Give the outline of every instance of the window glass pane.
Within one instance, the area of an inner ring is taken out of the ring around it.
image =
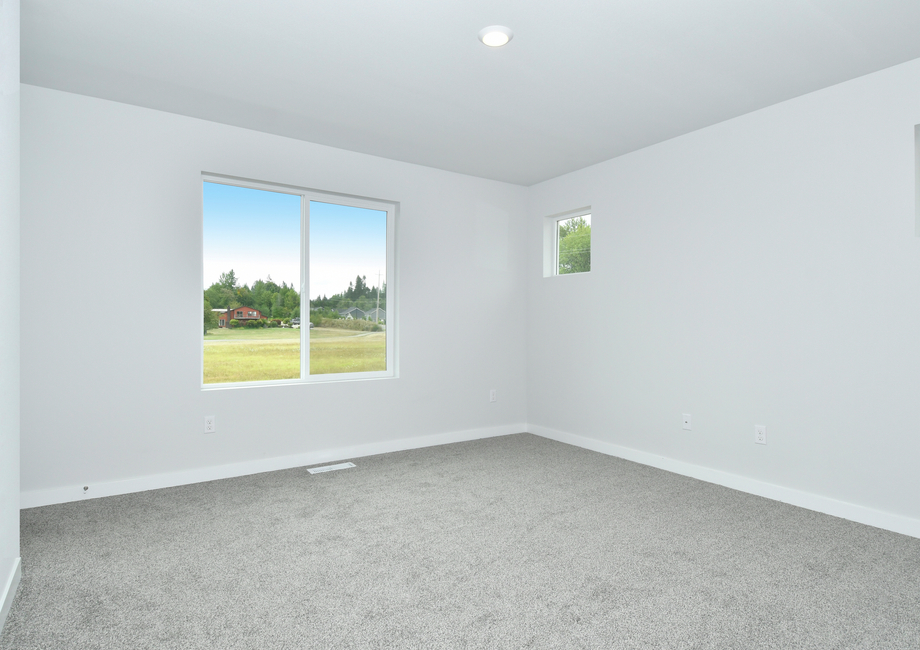
[[[203,265],[204,305],[204,384],[300,378],[300,331],[290,324],[300,316],[300,252],[301,196],[204,182],[203,207],[204,261]]]
[[[591,214],[558,221],[557,254],[557,274],[565,274],[586,272],[590,271],[591,257]]]
[[[381,371],[387,370],[385,329],[387,308],[386,275],[386,249],[387,211],[311,201],[309,207],[309,284],[311,312],[310,347],[310,375]]]

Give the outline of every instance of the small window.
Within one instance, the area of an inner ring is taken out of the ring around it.
[[[591,215],[587,214],[557,221],[557,242],[556,246],[557,256],[556,273],[560,275],[574,273],[589,272],[591,267]]]
[[[589,207],[578,210],[546,217],[544,224],[544,277],[584,273],[591,272],[591,209]]]

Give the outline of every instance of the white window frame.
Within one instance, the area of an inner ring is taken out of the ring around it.
[[[311,201],[349,206],[386,212],[386,242],[387,324],[385,328],[386,370],[378,371],[311,375],[309,364],[310,326],[300,328],[301,374],[300,378],[209,384],[204,384],[204,343],[202,339],[201,351],[200,378],[202,390],[215,390],[282,385],[324,383],[345,381],[398,378],[397,365],[397,317],[390,318],[390,309],[397,314],[396,247],[396,223],[398,219],[399,203],[394,201],[364,197],[312,189],[283,184],[252,180],[212,173],[202,173],[200,181],[202,185],[202,203],[200,212],[203,216],[203,187],[206,182],[301,196],[300,286],[300,322],[309,321],[310,306],[309,281],[309,214]],[[202,216],[202,246],[201,269],[198,281],[199,286],[204,275],[204,237]],[[200,337],[200,323],[196,328]]]
[[[579,217],[589,216],[593,215],[591,205],[576,209],[544,217],[544,238],[543,273],[544,277],[559,277],[580,276],[590,273],[593,268],[593,258],[592,261],[592,269],[583,272],[563,274],[559,274],[559,222]]]
[[[914,126],[915,144],[915,235],[920,237],[920,123]]]

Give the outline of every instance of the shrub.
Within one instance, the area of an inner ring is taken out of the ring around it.
[[[231,328],[235,328],[239,327],[240,323],[237,319],[231,319],[229,323],[229,327]]]
[[[261,327],[262,325],[260,320],[248,320],[245,324],[245,328],[253,329]]]

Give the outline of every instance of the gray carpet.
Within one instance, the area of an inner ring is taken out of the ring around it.
[[[22,582],[0,642],[0,649],[365,648],[920,648],[920,541],[525,434],[357,459],[357,468],[316,475],[298,469],[22,511]]]

